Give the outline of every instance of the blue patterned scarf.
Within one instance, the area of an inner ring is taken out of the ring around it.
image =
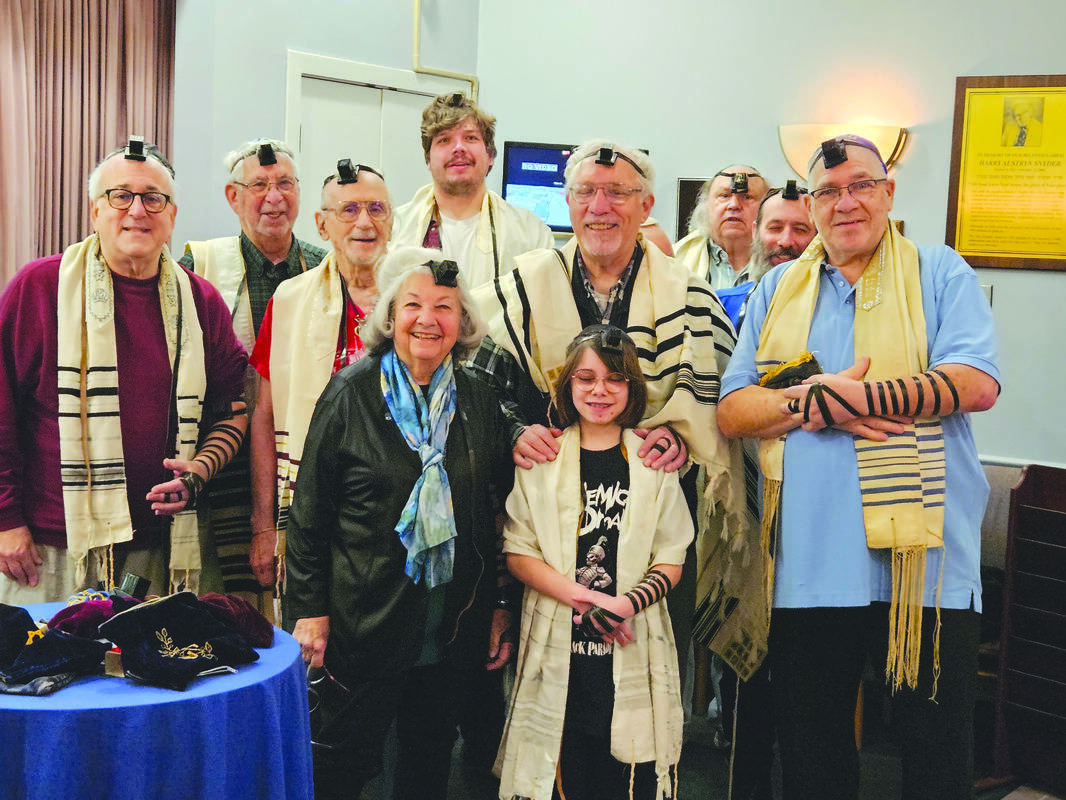
[[[414,486],[395,529],[408,553],[404,573],[416,583],[424,579],[428,589],[452,580],[456,531],[449,480],[444,467],[444,453],[449,427],[456,410],[456,391],[451,354],[435,371],[429,384],[429,403],[404,363],[391,350],[381,358],[381,386],[388,410],[411,449],[420,455],[422,472]]]

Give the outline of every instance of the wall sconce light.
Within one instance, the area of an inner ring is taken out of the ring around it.
[[[805,180],[807,176],[806,168],[808,159],[821,142],[842,134],[851,133],[870,140],[876,145],[884,158],[887,167],[891,168],[901,154],[908,136],[907,128],[887,125],[861,124],[792,124],[779,126],[779,139],[782,151],[789,164],[796,174]]]

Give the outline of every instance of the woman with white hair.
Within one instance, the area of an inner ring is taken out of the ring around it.
[[[494,497],[506,497],[513,475],[507,430],[496,396],[459,367],[459,360],[480,342],[482,326],[455,263],[430,250],[399,247],[384,260],[379,275],[381,295],[361,334],[369,355],[334,376],[319,399],[312,418],[289,517],[285,618],[296,620],[294,633],[311,668],[322,667],[322,676],[312,680],[315,797],[358,797],[363,785],[381,769],[382,744],[394,716],[397,722],[398,754],[393,797],[445,798],[458,717],[467,687],[478,670],[500,668],[511,656],[509,603],[498,587]],[[314,709],[316,686],[323,702]]]

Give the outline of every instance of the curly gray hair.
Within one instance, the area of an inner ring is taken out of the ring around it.
[[[390,251],[378,268],[377,282],[380,289],[379,297],[373,310],[358,331],[368,353],[380,356],[393,346],[393,340],[396,298],[410,277],[416,273],[432,274],[427,262],[444,259],[441,251],[421,247],[401,246]],[[456,360],[464,358],[475,350],[484,336],[484,326],[480,315],[462,276],[459,276],[457,289],[460,302],[461,319],[459,332],[451,353]]]

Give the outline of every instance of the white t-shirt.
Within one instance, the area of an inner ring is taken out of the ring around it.
[[[481,212],[468,218],[459,220],[447,217],[442,212],[440,231],[442,251],[446,257],[456,261],[469,287],[479,285],[480,281],[475,281],[470,272],[470,265],[475,263],[472,257],[476,246],[475,237],[481,214]]]

